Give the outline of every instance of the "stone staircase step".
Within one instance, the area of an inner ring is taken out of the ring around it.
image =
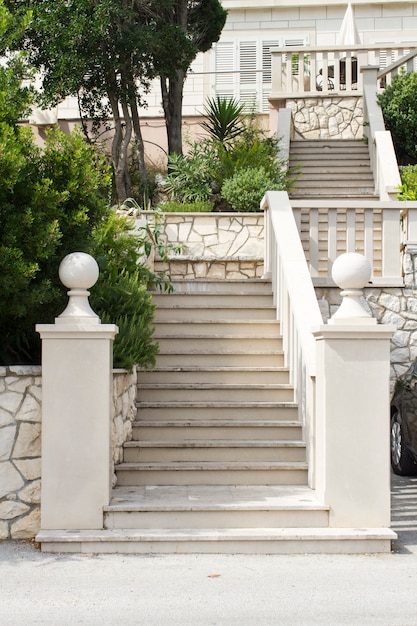
[[[231,351],[224,350],[215,352],[209,351],[196,350],[191,353],[185,351],[181,351],[182,346],[178,346],[177,351],[173,351],[169,346],[160,346],[160,351],[157,358],[158,365],[161,367],[186,366],[202,366],[210,367],[217,366],[221,367],[232,366],[238,366],[243,364],[248,367],[283,367],[284,363],[284,353],[280,350],[273,351],[265,350],[252,350],[241,351],[237,350]],[[166,351],[170,348],[170,352]]]
[[[266,385],[246,384],[246,385],[197,383],[169,384],[138,383],[138,398],[140,402],[149,402],[156,398],[160,401],[180,401],[186,399],[189,401],[202,401],[207,402],[215,401],[243,402],[241,401],[264,402],[291,402],[294,398],[293,386],[286,384],[273,384]]]
[[[152,462],[159,463],[170,462],[228,462],[259,461],[290,462],[305,461],[305,445],[302,441],[256,440],[222,440],[217,438],[210,440],[206,439],[201,440],[173,441],[131,441],[125,443],[124,458],[125,463]]]
[[[175,292],[171,294],[161,293],[153,294],[153,302],[157,305],[157,310],[161,307],[167,307],[174,311],[186,306],[190,309],[195,308],[203,309],[218,308],[229,308],[241,310],[245,308],[250,309],[254,305],[258,307],[271,307],[271,294],[263,291],[245,294],[241,293],[213,293],[213,294],[193,292],[189,294],[180,292]]]
[[[245,296],[250,296],[256,294],[260,295],[265,294],[271,297],[272,293],[270,280],[262,278],[238,280],[231,279],[226,281],[222,280],[206,278],[202,279],[177,279],[172,279],[173,293],[169,294],[165,292],[155,291],[153,295],[157,301],[159,297],[164,298],[164,297],[171,298],[181,294],[189,297],[196,295],[207,295],[211,296],[223,294],[229,296],[236,297],[240,295]]]
[[[304,141],[299,140],[291,142],[290,153],[290,166],[300,173],[290,194],[291,198],[344,198],[355,199],[375,197],[375,184],[370,165],[370,159],[367,145],[363,142],[358,140],[316,140]]]
[[[251,337],[256,336],[277,338],[275,337],[280,337],[278,321],[272,320],[255,320],[251,319],[241,320],[238,319],[232,320],[213,319],[208,321],[191,319],[185,320],[179,320],[175,319],[160,321],[156,320],[154,324],[155,328],[154,336],[157,340],[167,337],[179,336],[180,338],[209,335],[214,337],[219,336],[226,336],[231,337],[235,335]]]
[[[335,171],[334,170],[326,172],[326,184],[330,187],[332,182],[341,182],[339,181],[349,182],[353,184],[363,184],[363,181],[368,182],[373,186],[373,176],[368,172],[366,170],[362,172],[356,172],[348,175],[345,171]],[[317,186],[319,177],[322,177],[322,173],[313,172],[309,169],[305,169],[302,179],[299,184],[307,185],[309,182]]]
[[[168,529],[117,529],[68,531],[44,530],[38,534],[37,539],[42,545],[42,551],[57,553],[114,553],[139,554],[160,553],[263,554],[322,554],[389,553],[391,549],[391,542],[397,538],[392,530],[377,528],[360,529],[350,528],[262,528],[246,528]]]
[[[151,371],[142,371],[138,373],[138,382],[143,383],[155,382],[159,384],[166,383],[173,383],[178,384],[182,383],[185,377],[188,383],[208,383],[212,384],[216,383],[237,384],[289,384],[289,372],[287,368],[245,367],[212,367],[190,366],[174,366],[169,368],[158,367]]]
[[[302,428],[300,422],[289,419],[261,419],[254,410],[252,414],[257,419],[242,419],[237,416],[233,419],[218,419],[210,417],[206,419],[201,419],[201,415],[207,411],[197,411],[194,407],[194,419],[165,419],[157,418],[148,420],[142,419],[133,423],[133,436],[135,440],[144,440],[148,441],[165,439],[184,441],[198,439],[207,439],[212,440],[216,438],[223,440],[228,439],[247,439],[251,440],[259,438],[261,431],[263,438],[285,440],[291,440],[300,439]],[[276,416],[276,407],[270,415]]]
[[[307,464],[303,462],[234,462],[228,461],[226,462],[199,462],[145,463],[122,463],[116,466],[117,484],[121,486],[174,485],[307,485]]]
[[[230,335],[196,335],[189,337],[183,337],[176,335],[166,335],[157,339],[160,347],[160,351],[165,354],[182,352],[193,353],[209,352],[216,353],[227,353],[240,351],[244,353],[254,351],[254,352],[275,350],[282,353],[282,339],[279,335],[271,336],[253,336],[232,334]]]
[[[105,528],[146,529],[167,528],[175,529],[194,528],[236,528],[275,527],[283,528],[296,527],[326,527],[328,523],[328,508],[320,504],[314,492],[306,486],[203,486],[191,486],[116,487],[113,491],[110,505],[105,508]]]
[[[235,306],[224,307],[221,303],[217,305],[215,304],[205,303],[203,307],[197,308],[197,307],[185,304],[174,306],[167,302],[161,301],[155,312],[155,322],[169,321],[173,319],[177,320],[188,320],[192,316],[195,321],[200,320],[207,321],[215,318],[221,320],[252,319],[255,315],[257,320],[272,320],[276,321],[276,308],[271,305],[258,304],[256,297],[256,303],[251,304],[250,309],[235,303]]]

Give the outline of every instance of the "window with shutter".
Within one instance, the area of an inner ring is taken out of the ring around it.
[[[303,38],[264,40],[258,39],[230,42],[218,42],[215,47],[215,94],[222,97],[234,97],[261,112],[267,112],[269,107],[268,100],[272,85],[271,66],[271,48],[287,45],[300,46],[306,45],[307,41]]]

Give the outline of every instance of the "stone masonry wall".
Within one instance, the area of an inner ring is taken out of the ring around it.
[[[300,134],[305,139],[323,139],[327,138],[354,139],[359,139],[363,137],[363,97],[335,97],[324,98],[310,98],[291,100],[287,100],[286,106],[293,111],[294,128],[296,133]]]
[[[39,529],[40,517],[41,437],[41,367],[20,366],[18,367],[0,367],[0,539],[11,538],[16,539],[33,538]]]
[[[262,212],[250,214],[228,213],[166,213],[161,231],[166,241],[174,245],[182,245],[182,252],[178,255],[173,253],[168,263],[163,263],[156,258],[155,268],[159,270],[169,270],[173,278],[178,277],[190,279],[197,278],[241,279],[261,277],[263,273],[264,241],[264,216]]]
[[[0,367],[0,539],[31,539],[35,537],[40,527],[41,459],[41,368],[34,366]],[[114,464],[121,461],[123,442],[131,438],[132,424],[136,414],[135,402],[136,396],[136,371],[130,374],[123,370],[114,370],[113,382],[112,460]]]
[[[123,461],[123,444],[132,439],[132,424],[136,417],[136,400],[137,378],[136,367],[131,373],[122,370],[113,370],[113,412],[112,435],[112,452],[113,474],[113,487],[116,483],[116,477],[113,466]]]

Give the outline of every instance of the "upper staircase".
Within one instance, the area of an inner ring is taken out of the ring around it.
[[[326,139],[328,140],[296,140],[291,142],[290,149],[290,168],[294,170],[295,174],[300,173],[293,190],[289,195],[294,199],[342,199],[347,200],[375,198],[375,184],[370,165],[370,160],[368,148],[365,142],[361,140]]]

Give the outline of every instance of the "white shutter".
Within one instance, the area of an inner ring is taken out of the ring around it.
[[[236,48],[234,42],[220,42],[216,44],[215,51],[215,90],[216,96],[218,96],[229,99],[236,96],[236,74],[232,73],[236,70],[235,52]]]
[[[263,112],[267,112],[269,108],[269,104],[268,100],[272,86],[272,76],[271,71],[272,59],[270,49],[275,47],[279,47],[280,42],[276,40],[274,41],[263,41],[261,45],[262,47],[262,82],[261,89],[262,87],[261,110]]]
[[[255,110],[259,109],[259,101],[257,73],[257,41],[247,41],[245,42],[240,42],[239,49],[240,92],[240,101],[245,104],[250,108]]]

